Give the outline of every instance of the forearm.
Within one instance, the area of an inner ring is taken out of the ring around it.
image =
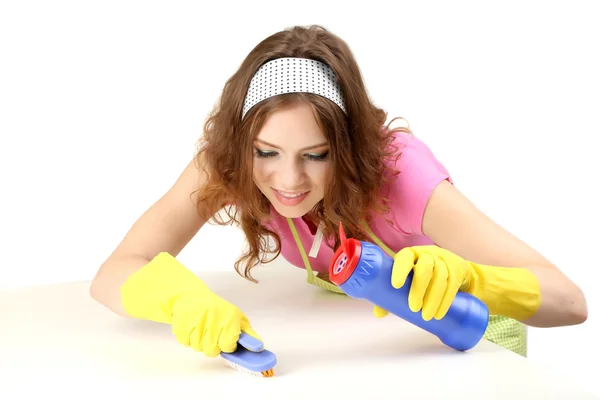
[[[130,317],[123,308],[120,289],[126,281],[131,275],[149,262],[149,260],[141,256],[135,256],[130,256],[116,257],[108,260],[102,265],[92,282],[90,289],[90,294],[92,298],[119,315],[126,317]]]
[[[539,283],[541,294],[541,301],[540,306],[536,313],[530,317],[521,321],[528,325],[538,327],[550,327],[574,325],[582,323],[587,319],[587,303],[584,295],[580,288],[572,282],[557,269],[549,266],[536,266],[526,268],[535,275]]]

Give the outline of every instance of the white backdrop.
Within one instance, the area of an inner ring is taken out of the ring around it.
[[[600,168],[597,147],[592,144],[600,132],[599,16],[592,1],[482,3],[478,2],[365,2],[351,7],[307,0],[297,4],[257,1],[246,4],[202,5],[198,2],[136,2],[123,0],[97,2],[57,1],[51,2],[5,1],[0,4],[0,170],[2,184],[0,233],[2,254],[0,288],[90,279],[138,216],[170,187],[194,152],[204,119],[224,84],[251,48],[266,36],[289,25],[320,23],[347,41],[357,57],[374,102],[394,116],[404,116],[417,136],[424,140],[449,169],[457,186],[491,217],[549,257],[584,289],[588,300],[589,320],[576,328],[530,329],[530,359],[574,376],[593,388],[600,330],[596,312],[600,299],[594,290],[600,261],[593,249],[598,245],[600,222],[596,181]],[[242,233],[237,228],[208,226],[201,230],[179,257],[194,270],[230,268],[244,243]]]

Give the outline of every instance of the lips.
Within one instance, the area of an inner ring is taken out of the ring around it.
[[[279,194],[287,198],[294,198],[304,194],[308,192],[286,192],[274,189],[279,193]]]
[[[292,192],[280,191],[272,188],[274,194],[277,199],[282,205],[289,206],[296,206],[302,203],[302,202],[308,195],[311,191],[299,192]]]

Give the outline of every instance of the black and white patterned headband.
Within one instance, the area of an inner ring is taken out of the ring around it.
[[[335,73],[328,65],[316,60],[301,58],[279,58],[266,63],[259,68],[251,80],[245,99],[243,108],[242,119],[253,106],[266,99],[280,94],[300,92],[306,92],[323,96],[336,104],[346,113],[345,101]]]

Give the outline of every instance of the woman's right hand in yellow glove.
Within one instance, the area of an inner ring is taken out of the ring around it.
[[[262,340],[253,329],[244,313],[236,306],[228,302],[214,293],[193,273],[186,268],[168,253],[160,253],[154,259],[130,276],[121,288],[121,296],[124,309],[132,317],[170,324],[177,341],[212,358],[223,352],[233,352],[237,347],[237,341],[243,331],[259,341],[253,351],[262,351]]]

